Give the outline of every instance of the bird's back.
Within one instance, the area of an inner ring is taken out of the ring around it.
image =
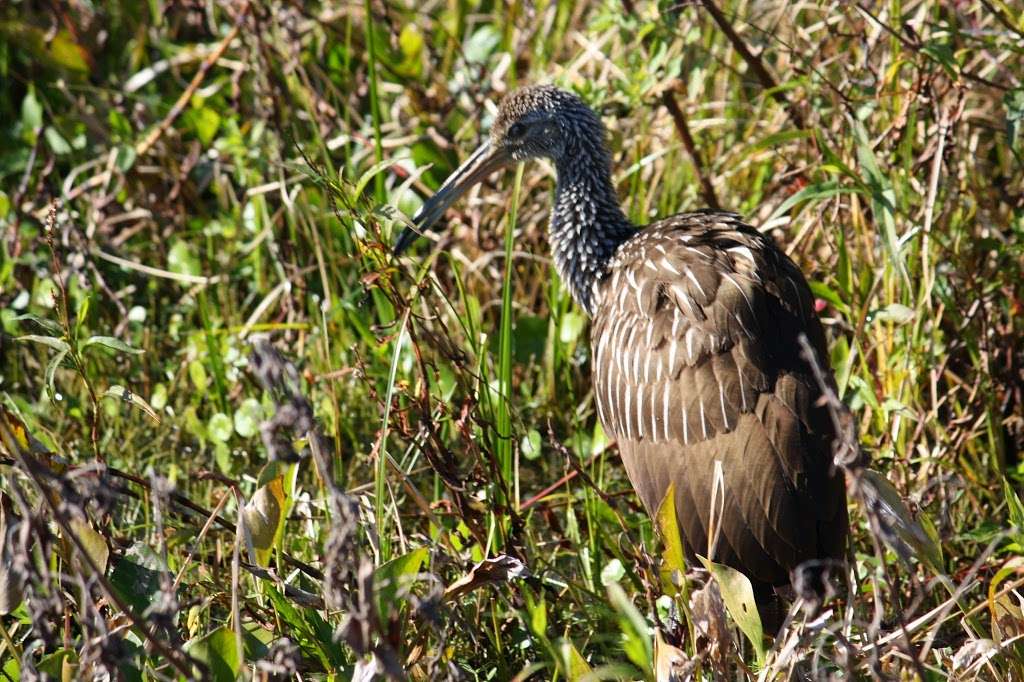
[[[743,224],[735,214],[708,211],[676,215],[648,226],[620,247],[604,278],[596,283],[592,339],[595,399],[603,426],[617,441],[627,473],[649,512],[655,515],[670,483],[674,483],[676,513],[686,549],[740,569],[761,586],[788,584],[789,571],[805,560],[842,557],[848,523],[842,474],[832,471],[833,426],[825,408],[819,405],[820,391],[800,351],[799,336],[804,333],[824,366],[828,366],[823,330],[814,312],[812,295],[798,268],[765,236]],[[719,493],[712,509],[716,464],[720,463]],[[717,544],[710,552],[709,535],[717,535]]]

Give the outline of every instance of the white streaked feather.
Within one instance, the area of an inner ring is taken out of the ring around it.
[[[698,396],[699,410],[703,439],[707,439],[707,427],[705,413],[703,404],[702,397]]]
[[[693,344],[694,338],[697,333],[697,329],[691,326],[687,330],[684,339],[686,343],[688,360],[691,364],[694,360]]]
[[[728,416],[724,399],[724,388],[723,384],[719,381],[720,406],[723,417],[724,423],[724,428],[728,431],[730,427]]]
[[[708,297],[706,293],[693,273],[691,269],[687,268],[686,273],[687,277],[692,281],[694,285],[700,293],[703,298],[707,299]]]
[[[625,384],[625,400],[624,409],[620,414],[625,415],[625,433],[627,438],[633,440],[632,431],[632,384],[627,381]]]
[[[663,398],[663,426],[665,438],[667,441],[669,438],[669,410],[672,384],[673,383],[666,381],[664,385],[665,386]]]
[[[741,369],[737,366],[737,374],[739,378],[739,384],[741,399],[741,411],[745,413],[747,412],[747,406],[744,387],[743,380],[743,373]]]
[[[688,415],[687,408],[684,404],[682,411],[683,423],[683,440],[684,444],[688,445]]]
[[[756,266],[756,262],[753,254],[749,247],[745,246],[736,246],[728,249],[729,252],[737,255],[749,260],[751,264]]]
[[[636,405],[638,438],[644,438],[644,424],[642,408],[643,410],[643,399],[646,392],[641,388],[637,386],[637,401]]]
[[[747,294],[738,282],[729,274],[723,271],[720,274],[730,282],[740,292],[748,307],[752,315],[756,316],[752,303]]]

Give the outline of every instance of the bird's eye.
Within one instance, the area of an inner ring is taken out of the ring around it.
[[[514,138],[521,138],[525,134],[526,130],[526,125],[520,122],[516,122],[511,125],[508,129],[507,133],[509,137]]]

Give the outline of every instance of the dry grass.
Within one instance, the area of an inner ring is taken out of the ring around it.
[[[673,657],[684,678],[780,679],[792,671],[813,678],[1023,679],[1021,448],[1024,444],[1022,284],[1024,280],[1024,11],[1000,0],[947,2],[500,3],[235,3],[169,4],[159,16],[133,3],[16,3],[0,10],[0,453],[4,541],[0,571],[0,677],[71,676],[317,678],[377,674],[418,679],[635,679],[655,676],[654,651]],[[554,171],[540,163],[481,188],[456,207],[442,245],[423,263],[389,257],[390,234],[485,133],[496,100],[518,83],[540,81],[572,87],[601,112],[610,132],[621,197],[636,222],[714,203],[740,212],[773,234],[808,274],[826,321],[843,422],[855,429],[874,474],[851,471],[852,562],[819,613],[798,610],[760,667],[699,572],[688,573],[691,599],[662,597],[660,543],[595,421],[585,324],[550,268],[544,237]],[[901,503],[927,534],[914,537],[891,509]]]

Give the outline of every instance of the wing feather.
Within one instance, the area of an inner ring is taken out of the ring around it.
[[[682,214],[648,228],[621,247],[611,267],[614,273],[598,291],[598,305],[592,328],[596,401],[604,429],[618,441],[626,471],[650,513],[656,513],[670,481],[675,483],[677,516],[687,552],[706,553],[712,521],[711,496],[716,461],[722,464],[725,491],[715,558],[746,572],[754,580],[770,584],[786,583],[789,570],[805,559],[839,555],[844,545],[847,521],[842,479],[830,471],[831,420],[817,404],[818,390],[799,351],[798,334],[805,333],[824,358],[824,334],[812,308],[812,296],[799,270],[768,239],[729,214]]]

